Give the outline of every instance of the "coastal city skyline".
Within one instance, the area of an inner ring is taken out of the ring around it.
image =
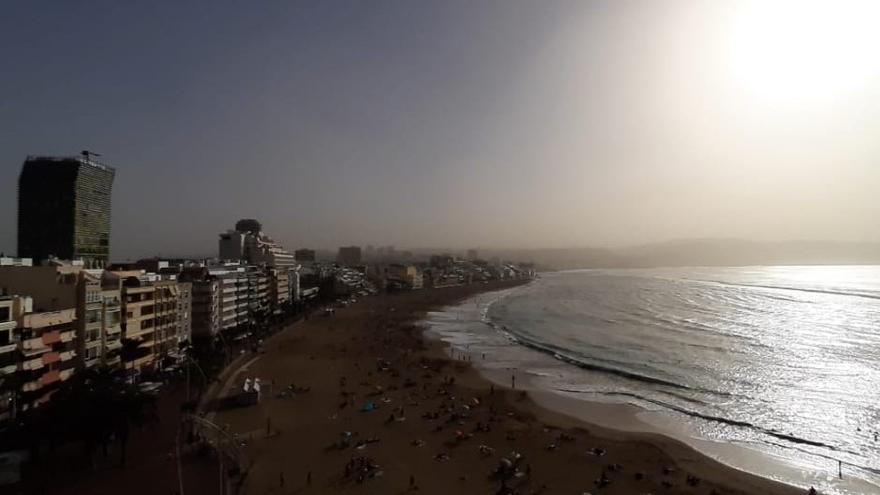
[[[0,21],[0,336],[0,493],[14,495],[289,495],[294,494],[553,495],[863,495],[880,493],[880,97],[880,0],[350,0],[180,1],[47,0],[4,4]]]
[[[785,18],[777,9],[675,1],[630,3],[561,2],[402,2],[368,6],[344,2],[277,2],[256,9],[229,2],[206,8],[157,3],[145,6],[60,3],[45,11],[10,5],[0,22],[6,76],[2,81],[4,129],[0,136],[0,210],[13,211],[18,170],[27,154],[68,155],[92,149],[118,169],[113,221],[117,254],[124,260],[157,254],[202,255],[211,252],[213,234],[232,218],[260,218],[286,245],[331,248],[347,244],[428,247],[534,248],[635,245],[676,239],[729,237],[762,241],[819,240],[878,243],[876,141],[856,130],[878,125],[876,59],[863,53],[875,35],[864,27],[874,11],[851,6],[825,10],[815,1],[789,15],[790,45],[774,39],[768,30]],[[14,216],[0,214],[0,252],[14,252]],[[808,35],[819,27],[836,34],[834,44],[816,46]],[[761,34],[767,49],[756,51],[742,30]],[[790,64],[773,64],[763,57],[785,57]],[[18,48],[35,31],[42,35]],[[792,85],[794,76],[812,83]],[[813,59],[797,50],[813,49]]]
[[[340,304],[344,307],[362,297],[432,289],[446,289],[501,281],[522,282],[535,276],[533,265],[497,259],[481,260],[472,248],[463,259],[442,252],[416,260],[411,252],[397,250],[392,246],[340,246],[334,259],[322,260],[310,248],[290,251],[273,239],[257,218],[240,218],[215,236],[216,252],[201,259],[150,257],[131,262],[113,262],[111,224],[114,168],[95,159],[101,155],[85,150],[77,157],[29,156],[21,168],[18,209],[19,256],[0,256],[0,437],[5,445],[0,456],[10,467],[0,475],[0,486],[22,481],[22,433],[32,428],[31,438],[38,443],[59,414],[76,416],[73,396],[95,394],[89,403],[125,398],[124,383],[139,387],[139,393],[155,392],[161,387],[150,380],[187,370],[186,401],[190,401],[190,368],[195,365],[203,377],[198,395],[207,387],[208,376],[231,364],[234,353],[256,352],[274,328],[309,315],[318,304]],[[70,431],[90,431],[90,441],[112,442],[129,426],[124,408],[108,406],[90,410],[85,416],[104,415],[99,429],[80,423]],[[93,385],[100,375],[109,380],[119,395],[114,399]],[[74,393],[78,383],[88,384],[88,389]]]
[[[529,262],[542,269],[687,266],[692,265],[734,266],[777,263],[810,265],[819,264],[871,264],[880,262],[880,243],[804,240],[769,242],[730,238],[680,239],[641,245],[605,248],[588,247],[550,248],[458,247],[454,246],[414,247],[385,244],[351,244],[328,248],[320,246],[297,246],[290,249],[307,254],[303,261],[336,261],[347,258],[344,253],[348,249],[363,251],[363,262],[425,261],[439,252],[476,260],[478,253],[493,259],[510,258]],[[90,266],[107,266],[111,261],[130,262],[140,259],[213,259],[217,253],[208,249],[199,253],[186,253],[174,248],[167,252],[148,252],[135,258],[112,254],[110,241],[112,198],[111,190],[116,174],[115,168],[97,159],[102,155],[84,149],[80,154],[63,156],[29,155],[22,164],[18,180],[17,246],[7,254],[41,261],[53,256],[63,259],[86,259]],[[242,219],[239,223],[251,221],[263,226],[256,219]],[[220,259],[225,259],[221,248]]]

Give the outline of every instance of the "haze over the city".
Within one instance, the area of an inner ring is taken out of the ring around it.
[[[880,243],[880,56],[880,4],[873,2],[556,1],[322,2],[55,2],[6,4],[0,17],[0,150],[0,252],[15,253],[17,174],[26,155],[71,155],[90,149],[118,170],[113,191],[112,257],[123,259],[158,254],[210,254],[216,250],[217,235],[239,218],[259,218],[268,232],[287,246],[334,247],[343,244],[519,248],[634,245],[684,238],[740,238],[760,241],[819,240]]]

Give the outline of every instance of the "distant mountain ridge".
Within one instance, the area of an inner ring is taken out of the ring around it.
[[[545,269],[666,267],[673,266],[735,266],[760,265],[876,264],[880,264],[880,243],[861,243],[822,241],[803,241],[763,242],[738,239],[685,239],[623,248],[593,248],[589,247],[573,248],[504,250],[485,250],[486,255],[533,262]]]

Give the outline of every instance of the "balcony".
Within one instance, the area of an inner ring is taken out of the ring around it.
[[[39,358],[26,360],[22,362],[22,369],[30,371],[31,370],[38,370],[44,367],[42,357],[37,357]]]
[[[41,337],[35,337],[37,338],[26,339],[22,341],[22,346],[25,352],[29,351],[33,351],[38,352],[48,350],[47,346],[43,342]]]
[[[150,319],[152,319],[154,315],[152,314],[141,314],[137,316],[132,316],[125,319],[126,323],[129,324],[139,322]]]
[[[40,384],[43,386],[49,385],[61,379],[61,371],[48,371],[41,376],[39,380]]]
[[[33,381],[27,382],[22,385],[22,391],[27,392],[33,392],[39,390],[43,386],[39,380],[35,380]]]
[[[152,334],[154,332],[154,328],[150,328],[130,330],[126,331],[126,338],[133,339]]]
[[[155,287],[151,285],[140,287],[125,287],[125,294],[127,295],[151,293],[155,291]]]
[[[54,331],[50,331],[42,333],[41,340],[44,346],[49,346],[57,342],[61,342],[61,332],[56,330]]]
[[[61,355],[57,352],[49,352],[41,355],[42,364],[45,366],[58,361],[61,360]]]
[[[142,307],[154,305],[155,301],[152,299],[147,299],[149,300],[138,301],[126,302],[125,305],[126,310],[129,310]]]
[[[169,332],[169,333],[164,336],[165,337],[158,338],[154,341],[156,345],[161,345],[161,344],[177,340],[175,334]]]

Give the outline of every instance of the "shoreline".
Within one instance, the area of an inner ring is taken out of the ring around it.
[[[533,390],[531,398],[495,385],[474,366],[448,357],[446,342],[428,338],[419,324],[429,312],[454,305],[481,293],[511,287],[516,284],[488,284],[384,295],[364,299],[332,317],[316,317],[297,325],[299,332],[282,331],[266,344],[266,352],[246,370],[248,375],[273,380],[276,393],[287,381],[310,388],[310,392],[287,400],[269,396],[256,406],[215,412],[217,420],[250,439],[244,449],[254,464],[244,484],[247,493],[292,493],[293,487],[318,493],[364,489],[344,476],[343,468],[352,456],[373,456],[382,474],[363,482],[381,493],[406,491],[410,479],[425,493],[445,493],[451,490],[467,493],[493,493],[501,482],[486,475],[511,448],[525,456],[529,466],[504,483],[516,493],[593,491],[601,479],[603,493],[631,493],[662,490],[666,493],[754,493],[793,494],[805,491],[729,467],[674,439],[651,434],[613,431],[551,410]],[[331,448],[344,430],[372,441],[353,447]],[[358,404],[372,404],[380,410],[359,413]],[[405,422],[399,421],[405,407],[407,412]],[[393,411],[400,411],[397,420],[392,420]],[[594,449],[606,455],[589,454]]]
[[[521,369],[516,371],[518,388],[528,391],[530,399],[535,403],[535,413],[540,415],[541,408],[561,415],[576,423],[602,428],[619,433],[657,436],[682,444],[669,451],[681,455],[681,448],[689,449],[729,468],[804,491],[811,486],[823,486],[822,493],[848,495],[878,492],[880,486],[860,478],[846,477],[837,479],[837,463],[830,459],[827,472],[816,471],[813,467],[799,466],[796,460],[750,446],[700,436],[699,432],[677,424],[675,419],[661,411],[651,410],[632,403],[583,399],[537,384],[543,375]],[[510,384],[509,367],[503,371],[491,366],[491,358],[488,362],[474,361],[474,368],[486,379],[500,387]],[[515,288],[480,294],[458,304],[448,306],[439,312],[451,311],[487,295],[492,299],[481,310],[484,319],[491,305],[512,293]],[[430,329],[431,321],[428,317],[425,322],[428,337],[443,342],[448,348],[461,348],[455,342],[447,339],[443,333]],[[504,334],[493,323],[482,321],[497,332]],[[532,352],[529,347],[514,343],[521,351]],[[550,359],[547,355],[534,351],[537,358]],[[566,363],[556,358],[553,362]]]

